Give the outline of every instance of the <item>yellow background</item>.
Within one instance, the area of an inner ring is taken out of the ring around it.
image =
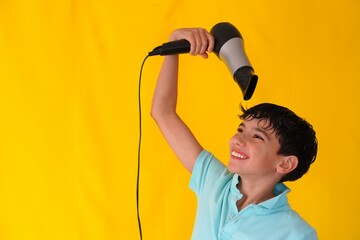
[[[135,196],[139,126],[137,93],[140,66],[147,53],[167,40],[171,30],[180,27],[203,27],[209,29],[218,22],[227,21],[236,25],[244,37],[246,51],[259,77],[257,89],[248,106],[263,102],[271,102],[287,106],[312,123],[317,132],[319,143],[318,158],[308,174],[298,181],[290,184],[292,191],[289,196],[292,206],[318,230],[319,239],[360,239],[359,210],[360,96],[360,2],[355,0],[333,1],[262,1],[208,0],[204,1],[152,0],[129,1],[85,0],[30,1],[26,0],[0,1],[0,235],[0,240],[31,239],[82,239],[87,240],[138,239]],[[141,165],[140,208],[144,239],[190,239],[197,201],[188,187],[189,175],[178,162],[164,141],[149,114],[152,94],[163,57],[151,57],[145,63],[142,80],[143,138]],[[208,60],[181,55],[179,111],[204,147],[213,152],[226,163],[228,156],[228,141],[237,128],[241,93],[224,65],[213,53]]]

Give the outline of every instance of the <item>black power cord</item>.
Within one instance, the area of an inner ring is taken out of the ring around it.
[[[143,67],[146,60],[150,55],[147,55],[144,59],[141,66],[140,71],[139,81],[138,90],[138,101],[139,121],[139,131],[138,150],[138,164],[137,173],[136,192],[136,204],[137,214],[138,226],[139,230],[140,240],[142,240],[142,231],[140,215],[139,210],[139,192],[140,172],[140,166],[141,150],[142,130],[142,120],[141,101],[141,79]]]

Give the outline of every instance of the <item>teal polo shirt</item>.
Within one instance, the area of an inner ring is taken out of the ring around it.
[[[309,240],[318,239],[316,231],[293,210],[290,207],[287,198],[287,194],[290,190],[282,183],[278,183],[274,189],[275,197],[272,198],[259,204],[252,204],[243,209],[239,212],[235,203],[243,196],[238,189],[239,176],[228,171],[226,166],[214,157],[214,155],[205,150],[203,150],[196,161],[190,181],[190,188],[196,193],[198,202],[195,223],[192,236],[192,240],[273,240]]]

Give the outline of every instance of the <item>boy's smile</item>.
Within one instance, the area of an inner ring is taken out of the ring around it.
[[[231,153],[231,157],[232,157],[236,160],[244,160],[248,158],[249,157],[245,154],[244,153],[233,150]]]

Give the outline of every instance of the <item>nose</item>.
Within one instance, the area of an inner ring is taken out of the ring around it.
[[[235,145],[242,146],[240,147],[245,147],[246,145],[246,136],[243,134],[236,134],[234,137],[234,141]]]

